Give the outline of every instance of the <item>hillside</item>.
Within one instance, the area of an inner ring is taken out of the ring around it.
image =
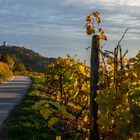
[[[47,68],[48,64],[53,63],[54,63],[55,59],[56,58],[50,58],[44,57],[37,53],[31,50],[24,47],[12,46],[4,47],[6,46],[0,46],[0,54],[5,54],[3,55],[10,54],[8,55],[12,56],[16,63],[21,63],[25,65],[27,70],[40,71],[42,71]]]

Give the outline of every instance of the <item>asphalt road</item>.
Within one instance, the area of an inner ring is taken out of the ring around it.
[[[31,84],[31,79],[29,77],[21,76],[14,76],[12,81],[11,79],[11,81],[0,84],[0,125],[1,127],[4,121],[8,116],[9,112],[19,103],[22,98],[27,92]]]

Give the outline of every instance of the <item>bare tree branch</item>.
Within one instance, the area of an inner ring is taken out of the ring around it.
[[[129,28],[127,28],[123,34],[117,45],[118,46],[119,46],[125,35]]]

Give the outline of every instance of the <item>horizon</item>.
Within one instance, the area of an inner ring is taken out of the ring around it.
[[[85,49],[86,48],[91,45],[91,37],[86,35],[85,22],[85,18],[93,11],[99,10],[102,22],[101,25],[102,26],[108,38],[107,42],[102,41],[101,45],[105,45],[105,49],[112,50],[117,44],[126,28],[128,27],[129,29],[124,38],[121,44],[124,50],[128,49],[129,51],[126,57],[135,57],[140,49],[140,38],[139,40],[140,34],[140,9],[140,4],[139,0],[120,0],[116,2],[115,0],[105,1],[107,0],[95,0],[94,2],[91,0],[85,1],[87,0],[60,0],[58,4],[56,0],[39,0],[41,1],[33,0],[26,0],[22,1],[14,0],[16,1],[6,0],[0,0],[0,14],[1,18],[0,25],[0,42],[2,43],[5,41],[10,44],[25,47],[33,50],[46,57],[56,57],[60,56],[64,57],[67,54],[74,55],[76,54],[81,61],[85,60],[89,61],[90,51]]]

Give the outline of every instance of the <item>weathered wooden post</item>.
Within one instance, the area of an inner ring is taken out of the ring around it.
[[[95,30],[95,26],[94,23],[96,22],[99,26],[101,22],[101,21],[99,17],[100,12],[96,11],[86,17],[86,31],[87,35],[92,35],[92,39],[91,54],[90,69],[91,67],[90,78],[90,130],[89,139],[92,140],[99,140],[99,131],[97,122],[98,118],[98,105],[95,100],[96,100],[97,92],[98,88],[99,76],[99,54],[100,40],[107,40],[106,35],[105,37],[103,29],[98,27],[98,34]]]
[[[90,130],[90,134],[89,139],[92,140],[99,140],[99,134],[97,121],[98,117],[98,106],[95,100],[95,99],[97,95],[98,84],[99,78],[99,50],[98,52],[99,46],[99,39],[97,35],[93,35],[95,36],[92,36],[92,40],[91,53],[90,68],[91,66],[90,79],[90,124],[91,122]]]

